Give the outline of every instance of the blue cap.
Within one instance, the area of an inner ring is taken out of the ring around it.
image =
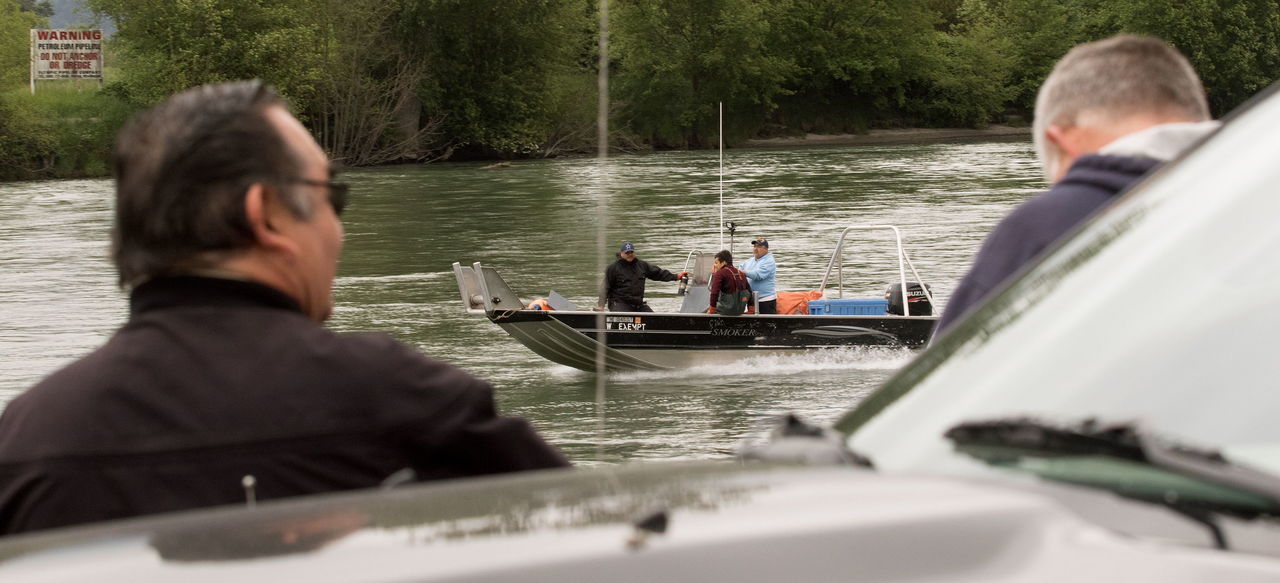
[[[635,248],[633,244],[629,242],[623,242],[620,248],[620,253],[634,252]]]
[[[752,246],[762,246],[769,249],[769,243],[767,239],[763,237],[759,237],[752,241]]]

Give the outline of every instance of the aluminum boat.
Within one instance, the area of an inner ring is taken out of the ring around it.
[[[899,229],[886,225],[853,225],[842,231],[818,290],[785,293],[801,295],[802,313],[728,316],[702,313],[708,304],[712,253],[691,252],[685,266],[692,279],[679,312],[603,312],[581,309],[553,291],[543,302],[526,303],[505,281],[495,268],[475,263],[468,267],[456,262],[452,265],[464,306],[469,312],[482,314],[535,353],[553,362],[588,371],[597,371],[600,356],[605,370],[662,370],[721,363],[768,354],[781,354],[855,346],[923,347],[929,340],[936,322],[931,292],[920,278],[903,247]],[[897,245],[898,281],[891,284],[884,298],[844,299],[841,252],[851,231],[891,230]],[[833,271],[837,277],[835,289],[827,290]],[[906,278],[908,268],[914,277],[914,284]]]

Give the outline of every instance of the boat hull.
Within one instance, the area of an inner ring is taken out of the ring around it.
[[[809,351],[817,349],[859,346],[921,347],[928,342],[937,317],[795,315],[763,315],[723,316],[705,314],[513,310],[487,312],[488,318],[536,353],[554,362],[589,371],[597,371],[598,346],[602,340],[606,347],[603,356],[606,370],[659,370],[726,362],[759,355]]]

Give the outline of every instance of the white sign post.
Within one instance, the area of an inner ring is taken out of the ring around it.
[[[102,30],[31,29],[31,92],[35,93],[35,80],[86,79],[96,79],[102,83]]]

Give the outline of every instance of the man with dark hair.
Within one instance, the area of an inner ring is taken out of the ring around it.
[[[751,288],[744,273],[733,266],[733,258],[731,252],[727,250],[721,250],[714,255],[709,292],[709,306],[705,313],[732,316],[741,315],[749,305]]]
[[[607,267],[600,287],[597,309],[603,311],[607,305],[609,311],[628,312],[653,312],[652,308],[644,301],[645,279],[651,279],[657,281],[673,281],[685,276],[686,272],[675,274],[639,259],[635,256],[635,246],[630,241],[622,243],[616,261]]]
[[[1154,168],[1170,160],[1217,128],[1218,123],[1211,120],[1202,83],[1188,61],[1174,48],[1154,37],[1121,35],[1075,47],[1058,62],[1038,93],[1033,131],[1036,150],[1052,188],[1024,202],[1000,222],[984,242],[972,266],[951,295],[937,328],[940,333],[1001,286],[1016,272]]]
[[[343,236],[339,215],[345,203],[346,186],[335,182],[324,152],[270,89],[255,81],[199,87],[174,96],[131,121],[118,135],[114,166],[118,189],[112,251],[122,285],[130,289],[130,319],[103,347],[51,375],[9,403],[0,419],[0,534],[193,508],[376,486],[395,475],[427,480],[568,465],[564,457],[540,438],[524,420],[497,415],[490,385],[379,334],[336,334],[320,326],[332,309],[331,289]]]

